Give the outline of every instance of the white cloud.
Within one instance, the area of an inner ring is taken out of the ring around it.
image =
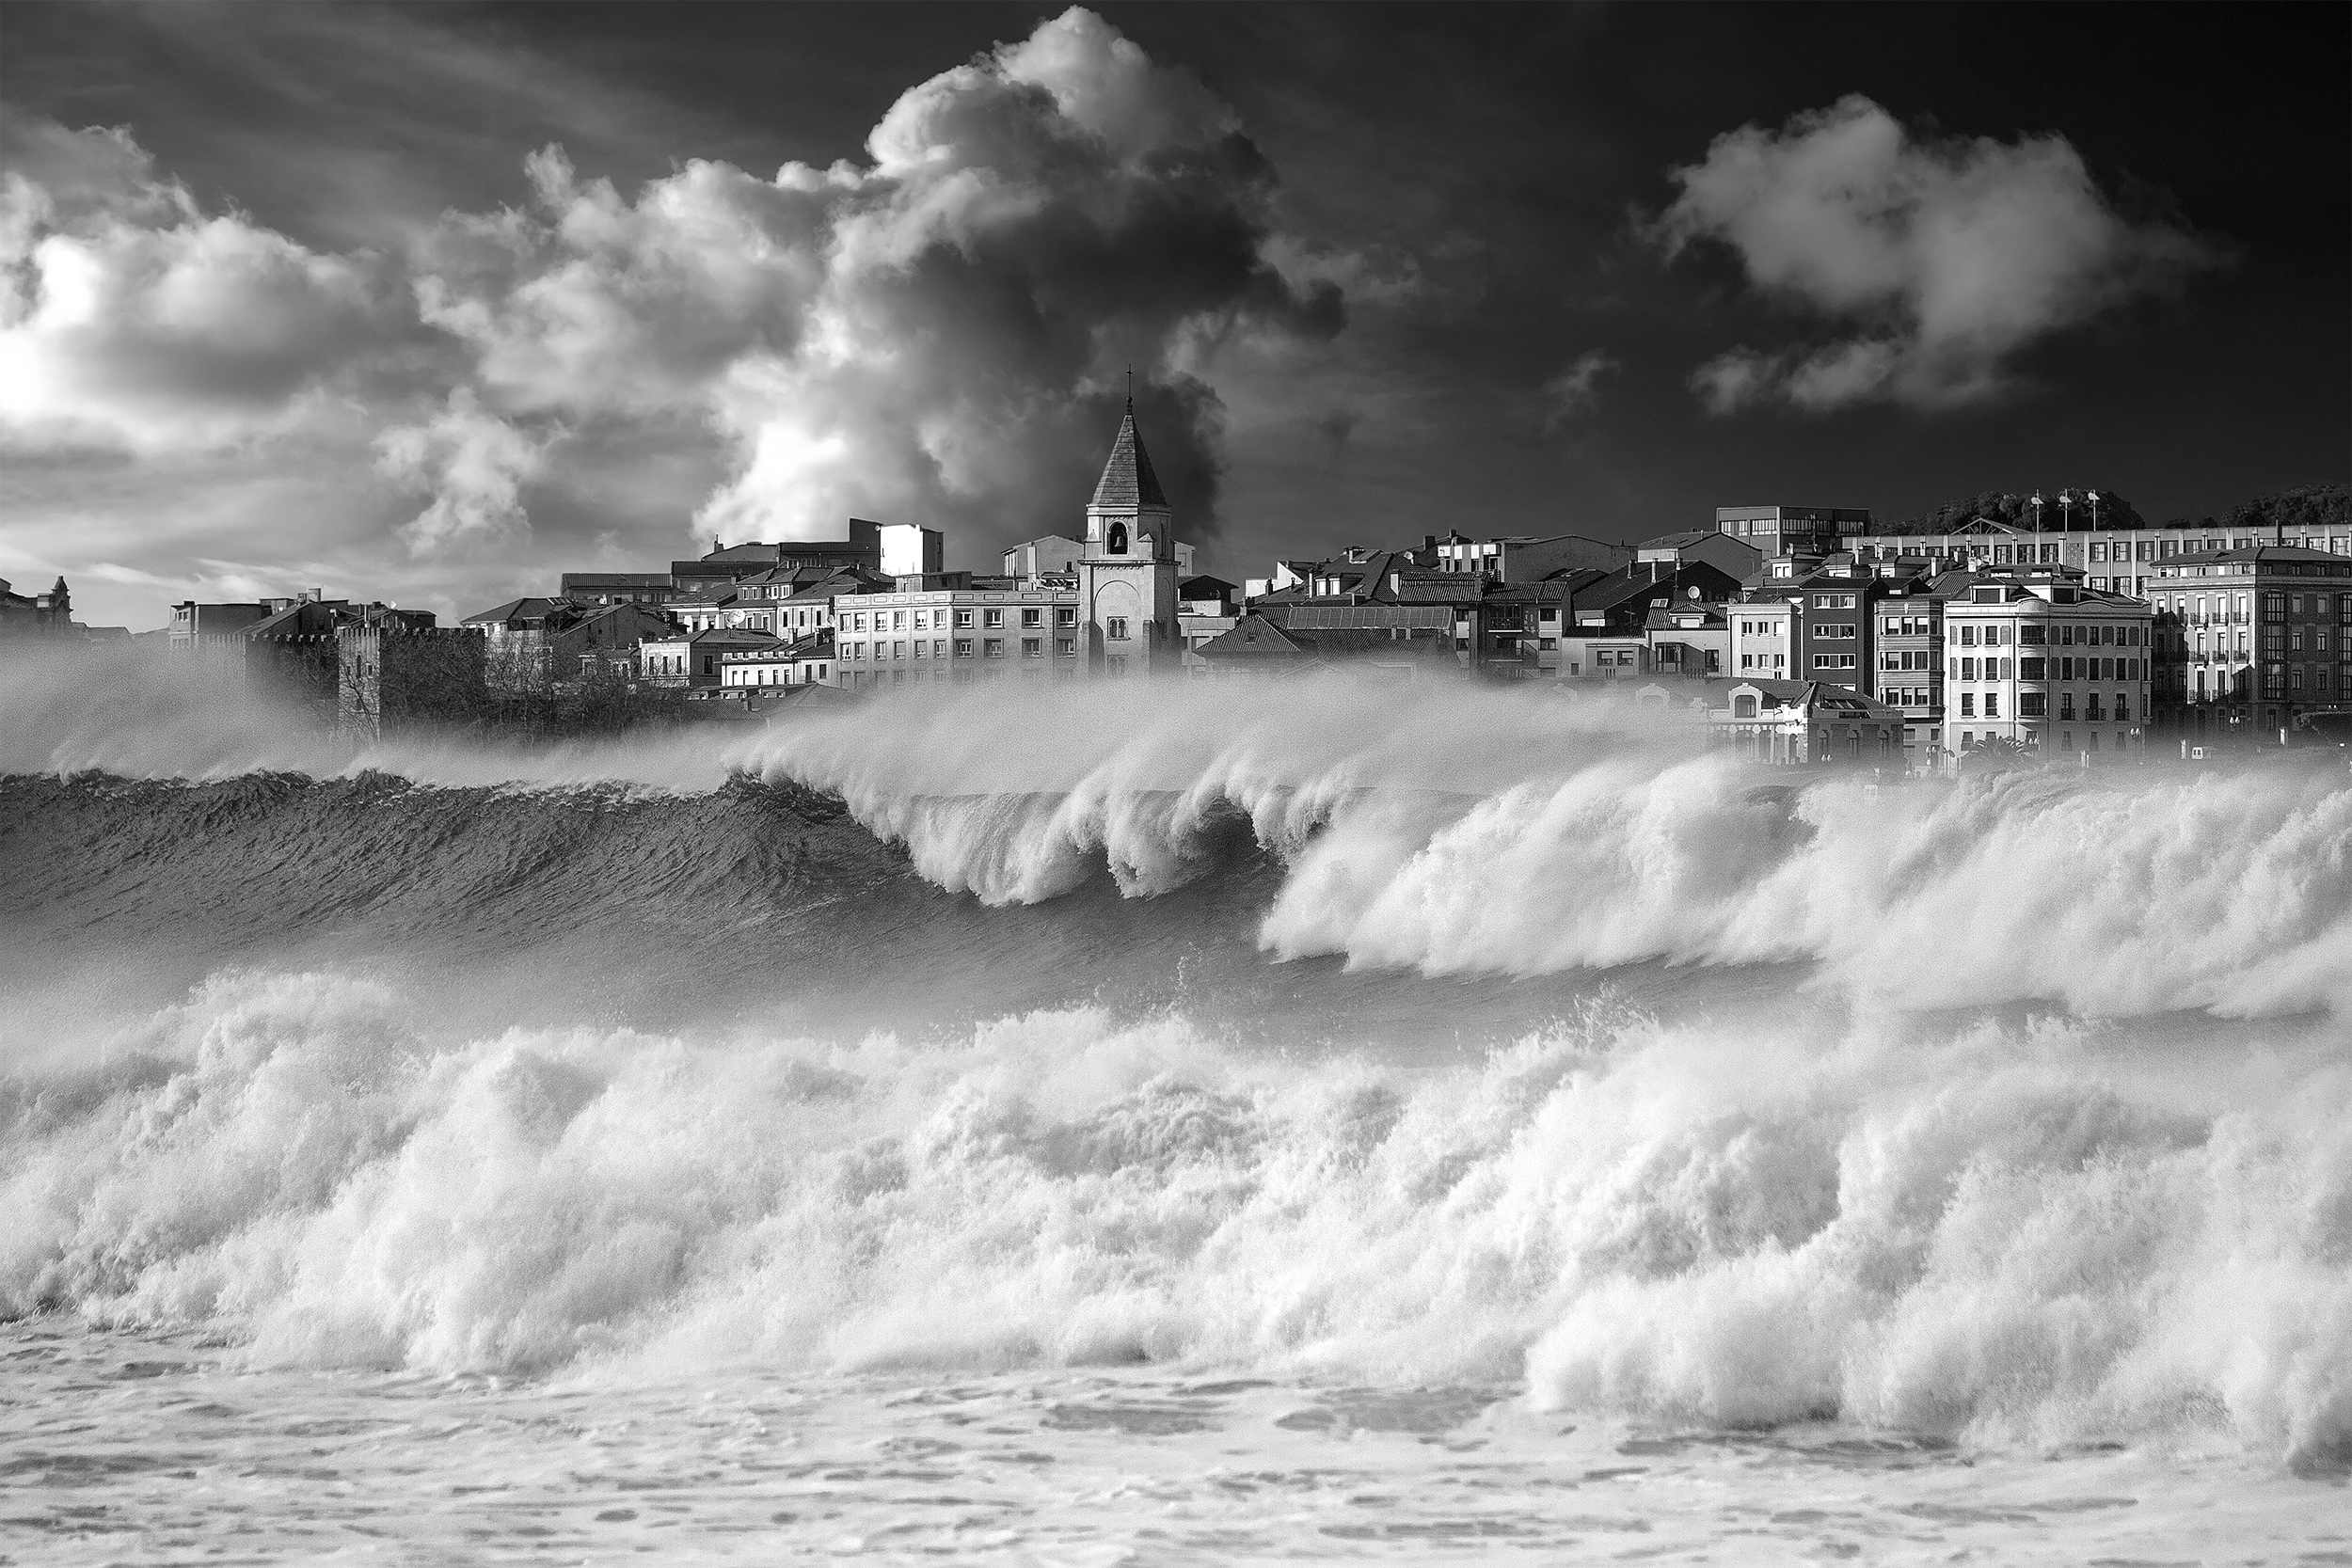
[[[1772,399],[1817,411],[1877,401],[1932,410],[1994,401],[2016,387],[2015,356],[2034,343],[2139,298],[2167,293],[2220,257],[2215,246],[2169,225],[2127,219],[2097,188],[2076,150],[2060,135],[1938,140],[1915,139],[1874,102],[1851,95],[1830,109],[1797,116],[1777,134],[1750,125],[1717,138],[1701,163],[1673,171],[1682,192],[1653,230],[1671,251],[1703,239],[1730,245],[1758,291],[1846,327],[1852,335],[1824,346],[1763,355],[1741,348],[1700,368],[1692,385],[1716,413]]]
[[[476,543],[520,531],[526,523],[521,499],[522,485],[543,470],[548,447],[561,432],[533,436],[483,408],[471,389],[459,387],[442,407],[423,422],[387,429],[375,441],[379,469],[405,486],[432,490],[433,502],[399,531],[413,551],[422,554],[454,544]]]
[[[1725,415],[1765,395],[1783,368],[1784,359],[1756,353],[1743,345],[1700,366],[1691,376],[1690,384],[1710,414]]]
[[[417,291],[423,317],[471,349],[485,404],[528,416],[625,417],[695,408],[736,454],[736,469],[696,514],[697,530],[733,537],[832,535],[852,513],[977,531],[989,544],[1070,523],[1039,514],[1059,496],[1074,511],[1100,459],[1129,363],[1142,375],[1153,451],[1196,537],[1213,524],[1215,393],[1185,374],[1203,333],[1336,331],[1342,292],[1330,278],[1295,274],[1274,259],[1270,174],[1227,108],[1187,72],[1161,68],[1090,12],[1073,8],[1031,36],[909,89],[873,130],[866,165],[787,166],[768,181],[721,163],[694,162],[626,199],[604,180],[581,181],[557,149],[534,157],[532,211],[453,219],[423,250]]]
[[[6,129],[10,168],[0,187],[0,436],[20,449],[101,444],[144,453],[213,449],[291,429],[363,349],[389,330],[384,309],[364,268],[350,259],[314,252],[234,213],[206,216],[182,184],[157,176],[148,156],[120,130],[73,131],[12,116]]]
[[[1597,402],[1599,378],[1621,369],[1619,362],[1604,351],[1595,349],[1579,356],[1545,384],[1542,389],[1546,406],[1546,431],[1555,430],[1561,424],[1591,411]]]

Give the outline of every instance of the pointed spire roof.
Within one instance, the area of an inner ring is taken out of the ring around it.
[[[1089,509],[1122,511],[1140,507],[1168,508],[1168,504],[1136,429],[1130,399],[1113,447],[1092,499]]]

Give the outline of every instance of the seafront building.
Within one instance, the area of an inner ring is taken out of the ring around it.
[[[2040,565],[2070,567],[2082,573],[2086,589],[2145,598],[2154,591],[2166,562],[2181,557],[2268,546],[2309,549],[2323,554],[2352,557],[2352,520],[2264,527],[2206,521],[2121,527],[2112,515],[2104,528],[2088,497],[2062,508],[2054,499],[2042,509],[2039,528],[1980,516],[1935,533],[1882,529],[1866,510],[1827,508],[1718,508],[1718,528],[1749,542],[1766,541],[1767,555],[1808,547],[1822,553],[1844,552],[1865,562],[1925,558],[1943,569]]]
[[[1890,768],[1904,766],[1904,715],[1854,690],[1820,682],[1735,677],[1705,682],[1705,695],[1687,701],[1705,712],[1712,742],[1744,758],[1774,766],[1863,764]],[[1655,686],[1636,693],[1636,701],[1670,705],[1677,695],[1667,688]]]
[[[1965,595],[1953,597],[1944,610],[1947,727],[1960,754],[2000,743],[2029,752],[2110,758],[2140,752],[2151,717],[2151,606],[2119,594],[2084,589],[2075,576],[2061,570],[2036,570],[1972,583]]]
[[[1714,523],[1616,546],[1567,530],[1473,537],[1454,529],[1391,550],[1359,546],[1324,560],[1286,560],[1242,586],[1198,575],[1129,404],[1075,535],[1040,534],[1003,552],[1001,575],[945,571],[939,531],[851,518],[841,540],[736,543],[661,572],[565,573],[557,596],[518,599],[474,615],[492,689],[522,692],[615,675],[653,688],[682,688],[698,718],[765,712],[775,704],[920,686],[1184,673],[1200,677],[1281,677],[1340,665],[1403,680],[1449,675],[1534,683],[1565,696],[1614,688],[1701,714],[1743,754],[1788,763],[1866,757],[1927,770],[1978,752],[2106,760],[2142,755],[2152,738],[2280,740],[2352,717],[2352,528],[2339,496],[2292,492],[2267,542],[2247,524],[2146,527],[2114,498],[2104,519],[2084,494],[2079,528],[2029,528],[1984,515],[1933,533],[1881,526],[1866,509],[1775,503],[1715,508]],[[316,595],[248,605],[179,604],[167,637],[171,648],[253,651],[290,623],[341,611]],[[2009,515],[2019,503],[2006,496],[1979,502]],[[8,594],[9,628],[31,622]]]
[[[1009,671],[1022,678],[1073,677],[1084,668],[1079,588],[1049,578],[1018,579],[945,574],[900,578],[893,589],[841,601],[835,609],[834,676],[831,683],[850,691],[930,684],[1006,678]]]
[[[2286,740],[2319,718],[2352,709],[2352,556],[2292,546],[2254,546],[2179,556],[2159,565],[2154,585],[2156,696],[2164,733],[2185,746],[2255,736]]]
[[[778,645],[781,640],[770,632],[750,629],[715,627],[644,641],[640,647],[638,660],[639,679],[655,688],[696,689],[722,686],[722,660],[726,655],[765,650]]]

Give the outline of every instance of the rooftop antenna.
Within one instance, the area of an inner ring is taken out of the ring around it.
[[[1133,411],[1133,370],[1131,362],[1126,371],[1127,388],[1126,411],[1131,415]]]

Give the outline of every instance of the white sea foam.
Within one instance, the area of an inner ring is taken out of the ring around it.
[[[11,1069],[0,1152],[0,1304],[12,1313],[66,1307],[104,1324],[209,1324],[259,1364],[494,1370],[755,1365],[794,1372],[1089,1365],[1137,1360],[1388,1381],[1523,1380],[1534,1402],[1739,1427],[1830,1415],[1888,1430],[2034,1443],[2217,1433],[2272,1456],[2319,1462],[2352,1454],[2352,1069],[2309,1035],[2216,1077],[2212,1058],[2058,1023],[1929,1032],[1880,1019],[1808,1031],[1758,1021],[1672,1027],[1599,1012],[1457,1068],[1408,1073],[1349,1058],[1274,1062],[1225,1048],[1176,1015],[1123,1023],[1089,1010],[998,1020],[949,1039],[839,1042],[517,1028],[490,1038],[440,1038],[420,1001],[346,974],[225,974],[138,1029],[71,1053],[80,1069]]]
[[[1130,895],[1157,895],[1199,873],[1214,825],[1237,815],[1291,865],[1261,936],[1276,958],[1341,954],[1353,964],[1527,974],[1657,959],[1711,964],[1806,960],[1852,995],[1931,1008],[2044,998],[2093,1014],[2205,1009],[2231,1016],[2352,1010],[2352,779],[2337,767],[2194,772],[2158,764],[2103,772],[2019,772],[1909,783],[1746,767],[1715,752],[1678,717],[1599,700],[1436,687],[1386,695],[1337,678],[1252,692],[1246,706],[1215,687],[1172,688],[1135,722],[1071,722],[1070,698],[1015,695],[993,708],[912,704],[809,723],[748,744],[734,760],[841,796],[871,832],[905,844],[925,877],[996,904],[1063,895],[1104,863]]]

